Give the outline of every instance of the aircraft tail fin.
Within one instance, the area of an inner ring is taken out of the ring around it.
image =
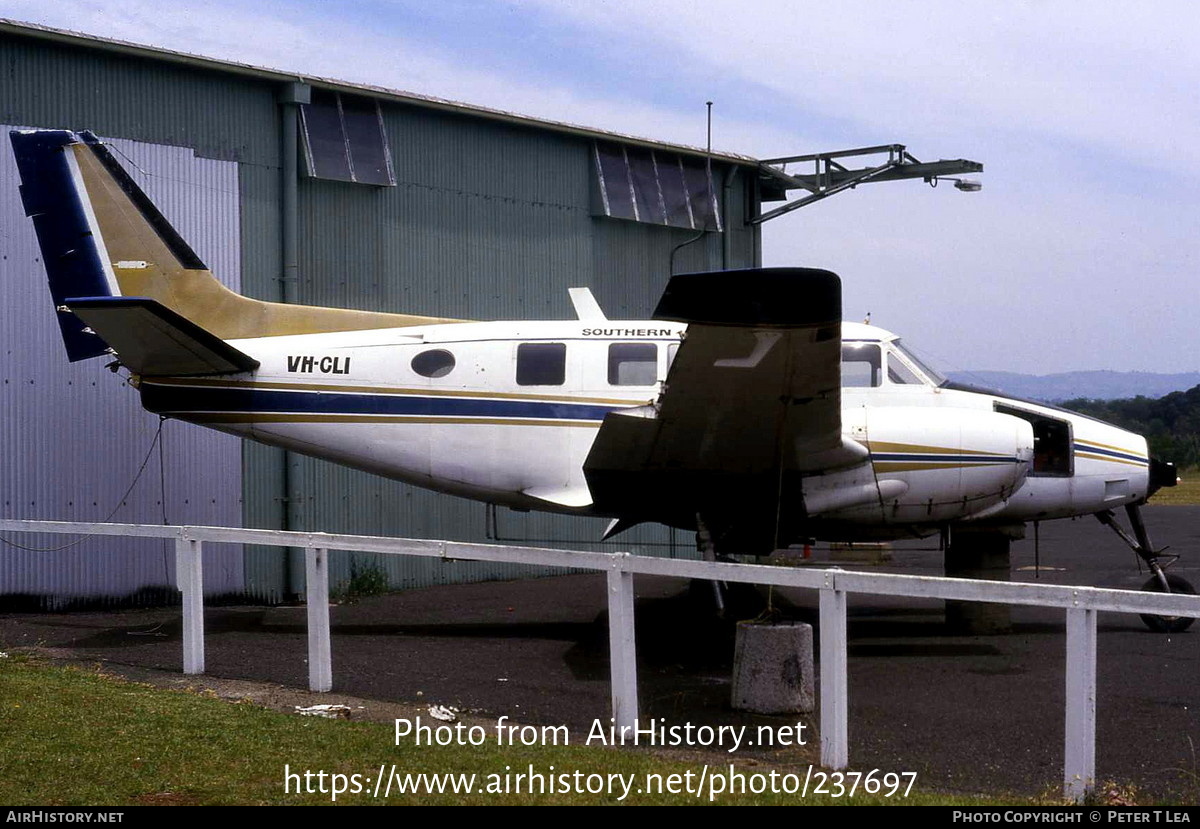
[[[385,328],[453,322],[458,320],[264,302],[241,296],[222,285],[106,147],[93,133],[61,130],[17,130],[10,134],[21,179],[21,195],[26,214],[33,220],[69,358],[74,361],[106,353],[108,345],[66,309],[71,298],[123,296],[149,298],[219,338],[226,339]]]
[[[120,292],[88,202],[80,194],[78,166],[64,148],[80,139],[73,134],[65,131],[12,131],[11,137],[21,178],[20,193],[26,215],[32,219],[38,239],[65,347],[71,360],[76,361],[105,353],[108,346],[65,307],[66,298],[81,296],[112,296]]]

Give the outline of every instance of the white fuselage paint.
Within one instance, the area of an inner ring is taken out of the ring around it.
[[[607,411],[654,404],[686,326],[668,321],[562,321],[458,323],[422,327],[235,340],[229,343],[262,362],[257,372],[223,378],[143,380],[142,387],[148,409],[440,491],[514,507],[591,514],[583,465]],[[870,448],[870,461],[805,479],[803,488],[809,514],[837,536],[863,531],[880,537],[930,531],[936,526],[961,520],[1012,523],[1087,514],[1144,499],[1148,485],[1147,447],[1143,437],[1083,416],[995,395],[940,387],[909,362],[906,382],[891,382],[885,361],[901,362],[893,335],[881,329],[846,323],[842,341],[878,346],[885,362],[878,385],[842,389],[843,435]],[[564,344],[563,383],[538,385],[517,383],[517,350],[522,344]],[[634,343],[658,345],[652,379],[643,365],[634,385],[610,384],[609,347]],[[1062,424],[1069,458],[1060,458],[1057,472],[1035,470],[1033,428],[1026,419],[1041,416]],[[414,369],[414,358],[431,351],[450,352],[455,366],[441,376],[426,377]],[[1022,411],[1027,418],[996,411],[997,404]]]

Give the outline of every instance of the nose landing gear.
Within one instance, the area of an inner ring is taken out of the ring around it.
[[[1134,535],[1130,536],[1119,524],[1110,509],[1095,514],[1097,519],[1112,530],[1131,547],[1137,556],[1145,562],[1151,573],[1151,577],[1141,588],[1146,591],[1179,594],[1197,594],[1196,588],[1184,578],[1166,572],[1167,568],[1178,559],[1177,555],[1162,555],[1164,548],[1155,551],[1150,541],[1140,511],[1140,505],[1130,504],[1125,507]],[[1141,619],[1154,632],[1171,633],[1180,632],[1187,629],[1196,619],[1189,617],[1159,616],[1150,614],[1141,614]]]

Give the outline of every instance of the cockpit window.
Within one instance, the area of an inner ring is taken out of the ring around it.
[[[900,352],[904,358],[918,370],[926,376],[933,385],[940,386],[946,383],[947,379],[938,372],[931,368],[908,348],[904,346],[900,340],[895,340],[892,344],[894,348]]]
[[[851,342],[843,342],[841,361],[841,384],[843,388],[861,388],[878,386],[882,383],[881,352],[878,343]]]
[[[896,352],[888,352],[887,368],[888,381],[893,384],[910,385],[924,385],[925,381],[910,367],[900,358]]]

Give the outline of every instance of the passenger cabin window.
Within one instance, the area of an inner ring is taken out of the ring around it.
[[[841,384],[843,388],[878,387],[881,383],[881,352],[878,344],[850,342],[842,344],[841,369]]]
[[[1069,422],[1030,411],[996,403],[993,409],[998,413],[1010,415],[1029,422],[1033,426],[1034,448],[1034,458],[1033,467],[1030,474],[1042,476],[1069,476],[1073,474],[1073,455],[1071,441],[1071,428]]]
[[[518,385],[562,385],[565,381],[565,362],[566,345],[562,343],[526,343],[518,345],[516,377]]]
[[[657,383],[657,360],[658,350],[657,345],[645,343],[614,343],[609,346],[608,355],[608,381],[610,385],[627,386],[649,386]]]
[[[415,356],[411,362],[411,366],[414,372],[424,377],[431,378],[438,378],[446,376],[452,371],[456,364],[454,356],[448,351],[441,349],[434,349],[424,351]]]

